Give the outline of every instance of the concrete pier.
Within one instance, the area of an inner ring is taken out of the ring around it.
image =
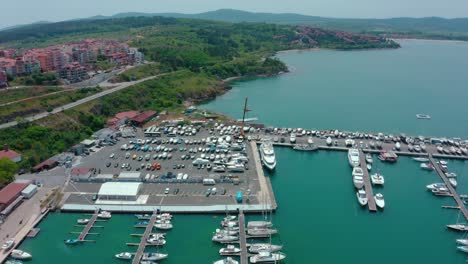
[[[368,201],[368,205],[369,211],[374,212],[378,211],[377,210],[376,203],[375,203],[373,190],[368,171],[367,169],[365,155],[362,150],[359,150],[360,156],[360,164],[363,171],[364,176],[363,176],[366,194]]]
[[[246,239],[247,239],[246,235],[245,224],[245,216],[243,212],[244,211],[240,211],[239,216],[239,237],[240,251],[241,249],[240,256],[240,263],[243,264],[249,264],[248,260],[247,243]]]
[[[132,264],[139,264],[142,257],[144,253],[145,248],[147,245],[147,240],[152,232],[154,224],[157,218],[157,211],[154,211],[151,217],[144,233],[141,239],[139,246],[135,255],[133,259]]]
[[[99,209],[96,209],[94,213],[89,221],[85,227],[80,234],[78,238],[79,241],[85,241],[86,236],[90,233],[89,232],[95,223],[97,219],[99,213]]]

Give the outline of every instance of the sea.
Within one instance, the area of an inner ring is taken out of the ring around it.
[[[223,113],[234,118],[241,118],[244,100],[248,96],[249,117],[258,117],[260,122],[269,126],[298,127],[313,129],[340,129],[353,131],[468,138],[468,117],[466,109],[468,94],[468,43],[436,41],[400,41],[402,48],[395,50],[342,51],[324,50],[280,53],[276,56],[288,64],[291,72],[268,78],[259,78],[235,82],[232,91],[200,107]],[[279,209],[269,217],[279,232],[271,242],[284,245],[283,251],[287,256],[285,263],[358,263],[362,264],[427,263],[465,263],[468,255],[457,250],[455,240],[466,235],[447,230],[446,225],[456,223],[460,217],[457,210],[440,208],[445,205],[456,205],[451,197],[436,197],[426,190],[425,185],[441,181],[436,173],[421,170],[418,163],[406,157],[400,157],[396,164],[383,164],[375,156],[373,170],[385,175],[385,186],[373,190],[384,194],[386,206],[384,210],[372,213],[358,205],[346,153],[321,151],[312,153],[298,152],[288,148],[276,147],[277,167],[274,172],[264,171],[270,177]],[[30,252],[34,258],[27,263],[41,264],[126,263],[115,258],[115,254],[126,251],[134,252],[137,248],[125,244],[138,241],[138,237],[130,235],[144,232],[133,227],[137,219],[132,215],[114,215],[110,221],[96,223],[102,228],[94,228],[92,232],[99,233],[86,238],[95,241],[72,246],[63,244],[65,239],[77,237],[76,221],[83,214],[53,213],[39,224],[40,232],[36,238],[28,238],[20,245],[20,249]],[[160,262],[169,264],[196,263],[211,263],[220,258],[218,252],[221,247],[210,240],[223,215],[202,215],[176,215],[173,221],[174,229],[167,232],[167,244],[160,249],[148,247],[148,251],[168,253],[169,258]],[[458,192],[468,194],[468,163],[461,161],[449,161],[449,170],[458,174]],[[419,120],[414,116],[419,113],[432,115],[431,120]],[[264,219],[265,215],[250,215],[247,219]]]

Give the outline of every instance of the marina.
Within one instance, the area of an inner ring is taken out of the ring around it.
[[[369,174],[366,165],[366,161],[364,153],[360,149],[359,154],[360,152],[360,164],[364,174],[364,181],[365,189],[367,197],[367,203],[369,211],[374,212],[378,211],[377,210],[376,204],[374,198],[374,194],[372,184],[371,185]]]
[[[98,209],[96,209],[91,217],[89,221],[80,233],[77,241],[84,242],[88,240],[85,240],[91,229],[94,225],[98,218],[98,217],[100,210]],[[90,241],[89,239],[88,241]]]
[[[142,236],[137,250],[133,258],[132,263],[133,264],[139,264],[141,260],[144,253],[144,251],[147,245],[147,241],[151,234],[155,223],[157,218],[157,211],[154,211],[149,220],[149,222],[146,227],[145,231]]]

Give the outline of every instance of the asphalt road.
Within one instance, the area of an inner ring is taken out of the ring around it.
[[[63,111],[80,105],[88,102],[102,97],[124,89],[136,84],[152,79],[168,74],[166,73],[161,74],[145,78],[140,80],[123,83],[118,86],[114,88],[109,89],[74,102],[56,108],[51,112],[44,112],[31,116],[23,118],[30,122],[38,120],[48,116],[48,115],[53,114],[59,113]],[[5,123],[0,125],[0,129],[8,128],[9,127],[15,126],[19,123],[16,120],[11,122]]]

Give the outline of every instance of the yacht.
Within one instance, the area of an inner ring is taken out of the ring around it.
[[[421,169],[428,170],[434,170],[434,166],[432,164],[428,163],[421,163],[420,166]]]
[[[264,243],[253,243],[255,244],[250,244],[249,250],[251,253],[268,252],[275,252],[281,250],[283,246],[281,245],[275,245]]]
[[[273,262],[275,262],[283,260],[286,256],[284,253],[279,252],[275,253],[267,252],[259,252],[259,254],[255,255],[250,257],[250,262],[253,263]]]
[[[468,246],[468,239],[456,239],[456,243],[466,246]]]
[[[367,196],[365,190],[361,189],[358,189],[360,190],[356,193],[358,201],[361,206],[365,206],[366,205],[368,201]]]
[[[349,149],[348,152],[348,160],[351,167],[355,167],[359,166],[360,162],[360,158],[359,151],[356,149]]]
[[[226,257],[228,258],[224,259],[213,262],[213,264],[239,264],[239,262],[235,260],[230,257]]]
[[[457,249],[463,252],[468,253],[468,246],[458,246]]]
[[[168,213],[161,213],[163,214],[159,214],[155,217],[158,219],[167,219],[165,220],[170,219],[168,220],[172,219],[172,215]],[[151,216],[149,215],[145,215],[145,216],[149,216],[148,220]]]
[[[14,239],[9,239],[11,240],[7,240],[3,243],[2,248],[4,250],[9,250],[15,243]]]
[[[156,253],[144,253],[142,257],[142,260],[145,261],[155,261],[164,259],[168,257],[168,254]]]
[[[274,170],[276,165],[276,161],[275,154],[273,147],[273,146],[270,140],[266,139],[262,143],[260,147],[261,160],[264,166],[271,170]]]
[[[173,228],[173,225],[169,222],[166,222],[162,223],[158,223],[154,224],[154,226],[156,229],[165,230],[169,230]]]
[[[239,232],[239,230],[226,229],[220,230],[222,229],[216,229],[216,234],[227,235],[237,235]]]
[[[227,245],[227,247],[226,248],[222,248],[219,250],[219,254],[222,255],[232,255],[240,253],[240,248],[237,248],[233,245]]]
[[[133,255],[131,253],[127,252],[121,252],[123,253],[116,254],[115,257],[119,259],[129,260],[133,258],[132,257]]]
[[[385,203],[384,199],[383,194],[379,193],[377,193],[374,197],[375,202],[378,207],[382,209],[385,207]]]
[[[447,228],[458,231],[468,231],[468,225],[464,224],[453,224],[451,225],[447,225]]]
[[[268,221],[250,221],[247,223],[247,227],[248,229],[257,228],[266,228],[271,227],[273,226],[272,222]]]
[[[364,174],[362,169],[359,167],[354,167],[352,172],[353,180],[354,184],[357,189],[361,189],[364,185],[364,181],[363,178]]]
[[[416,114],[417,119],[431,119],[431,116],[426,114]]]
[[[423,163],[428,162],[431,161],[427,158],[417,157],[412,159],[419,162],[425,162]]]
[[[434,183],[430,184],[426,186],[428,190],[432,191],[433,190],[441,188],[446,188],[446,185],[443,183]]]
[[[435,188],[430,191],[435,195],[440,196],[447,196],[451,195],[448,189],[449,188],[443,187],[438,187],[440,188]]]
[[[296,141],[296,136],[293,132],[290,136],[290,141],[291,143],[295,143]]]
[[[151,245],[160,246],[164,245],[166,244],[166,240],[162,238],[156,237],[151,237],[147,239],[147,243]]]
[[[212,241],[216,242],[225,243],[236,241],[239,239],[237,238],[239,237],[235,236],[220,234],[216,234],[212,237]]]
[[[32,255],[24,251],[16,249],[14,249],[11,254],[10,256],[15,259],[25,260],[26,259],[31,259],[32,257]]]
[[[97,217],[103,219],[110,219],[111,217],[111,213],[107,211],[103,211],[99,213]]]
[[[384,185],[384,179],[383,175],[376,173],[371,175],[371,180],[372,184],[377,185]]]
[[[366,154],[365,159],[366,157],[366,161],[368,164],[372,164],[373,163],[373,159],[371,154]]]
[[[456,179],[454,178],[448,178],[449,182],[453,187],[457,187],[458,184]]]
[[[78,219],[77,222],[79,224],[86,224],[91,220],[87,219]]]
[[[268,236],[276,234],[278,232],[276,229],[262,228],[252,228],[254,229],[249,229],[247,230],[247,234],[253,236]]]

